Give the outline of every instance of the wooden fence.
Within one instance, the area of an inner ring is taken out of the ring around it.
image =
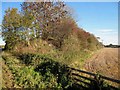
[[[83,88],[79,90],[120,90],[120,80],[113,79],[108,77],[97,74],[96,74],[89,72],[73,68],[68,67],[70,71],[69,75],[72,80],[72,81],[76,82],[73,84],[75,85],[79,88]]]

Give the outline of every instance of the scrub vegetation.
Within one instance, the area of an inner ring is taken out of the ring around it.
[[[66,66],[80,68],[82,69],[84,61],[88,58],[96,51],[103,47],[102,43],[100,43],[94,35],[77,26],[76,22],[72,16],[72,14],[67,5],[63,2],[57,1],[56,2],[50,1],[52,2],[23,2],[21,6],[21,11],[18,11],[17,8],[11,8],[13,9],[8,8],[5,12],[4,18],[2,22],[2,36],[6,44],[5,45],[4,50],[2,53],[2,62],[4,62],[3,68],[5,68],[5,70],[9,70],[8,76],[10,75],[12,76],[7,78],[12,81],[12,84],[8,85],[9,84],[4,83],[3,87],[28,88],[64,88],[68,89],[72,86],[72,82],[69,78],[69,71]],[[3,71],[3,76],[7,73]],[[3,83],[7,80],[3,78]]]

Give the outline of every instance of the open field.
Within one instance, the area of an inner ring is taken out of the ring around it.
[[[85,65],[85,69],[88,71],[92,72],[96,72],[106,76],[109,77],[116,79],[120,79],[118,75],[120,75],[119,72],[120,74],[119,69],[119,64],[118,66],[119,61],[118,57],[119,55],[118,50],[120,50],[120,49],[116,48],[104,48],[100,50],[96,53],[96,54],[91,57],[90,59],[86,60]]]

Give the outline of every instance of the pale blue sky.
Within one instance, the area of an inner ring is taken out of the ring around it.
[[[67,2],[66,4],[70,7],[74,14],[74,18],[75,18],[79,27],[81,27],[87,31],[94,34],[97,38],[99,36],[105,45],[106,44],[110,44],[110,43],[114,44],[118,44],[118,3],[116,2]],[[20,2],[2,2],[2,10],[0,14],[2,13],[2,17],[0,17],[0,23],[1,23],[3,15],[4,15],[4,11],[9,7],[11,8],[15,7],[19,9],[20,11]],[[3,42],[1,38],[0,39],[0,44],[3,44]]]
[[[104,44],[110,44],[110,43],[114,44],[118,44],[118,3],[116,2],[76,2],[74,3],[72,2],[67,4],[72,7],[74,10],[75,15],[73,16],[76,16],[77,20],[79,22],[77,22],[79,27],[81,27],[87,31],[93,33],[95,36],[100,37]]]

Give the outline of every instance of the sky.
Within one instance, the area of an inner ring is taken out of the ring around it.
[[[101,39],[100,41],[107,45],[108,44],[118,44],[118,3],[116,2],[66,2],[66,3],[70,8],[70,9],[73,13],[73,17],[76,21],[79,27],[84,29],[84,30],[89,32],[93,34],[97,37],[100,37]],[[8,7],[13,8],[18,8],[18,10],[22,9],[20,7],[21,2],[2,2],[2,5],[0,2],[0,7],[2,7],[1,11],[0,12],[0,24],[1,24],[3,17],[5,13],[4,12]],[[4,42],[1,37],[0,40],[0,45],[3,44],[4,44]]]
[[[68,3],[69,6],[73,8],[75,16],[74,14],[74,16],[77,22],[78,26],[83,28],[85,30],[93,34],[97,37],[100,37],[102,42],[105,44],[118,44],[118,3],[116,2],[78,2],[80,3],[76,2],[75,3],[71,2],[72,3]]]

